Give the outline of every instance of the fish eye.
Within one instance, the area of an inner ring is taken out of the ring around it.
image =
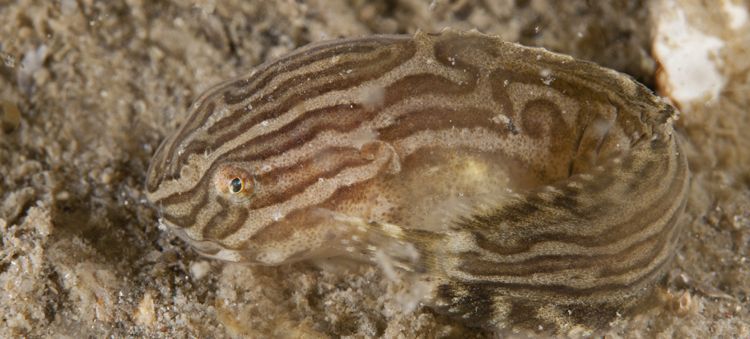
[[[256,186],[255,177],[248,171],[241,167],[228,165],[220,167],[214,176],[214,186],[219,192],[233,196],[244,197],[250,197],[255,194]]]
[[[244,184],[242,180],[239,178],[233,178],[230,182],[229,186],[229,191],[234,194],[240,193],[244,188]]]

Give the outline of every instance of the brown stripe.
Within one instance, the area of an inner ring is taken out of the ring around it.
[[[234,130],[244,131],[261,121],[274,118],[287,111],[292,107],[302,101],[333,91],[355,86],[365,81],[379,77],[411,58],[415,51],[412,45],[405,45],[403,49],[387,49],[379,52],[371,58],[336,63],[332,66],[316,72],[303,74],[294,77],[283,82],[271,93],[263,96],[252,103],[253,109],[243,107],[229,116],[224,118],[209,128],[209,133],[223,132],[230,127],[238,125]],[[251,120],[236,124],[244,114],[250,113],[249,111],[257,112]],[[261,111],[260,106],[279,101],[283,103],[267,111]],[[326,80],[330,77],[336,77],[335,81]],[[316,86],[307,84],[308,82],[320,84]],[[289,97],[285,99],[285,93],[292,93]],[[224,140],[221,136],[218,140]]]
[[[636,293],[645,284],[654,283],[652,276],[659,275],[663,272],[665,266],[670,263],[672,256],[668,255],[661,260],[657,262],[655,266],[644,273],[634,280],[628,283],[610,283],[602,284],[592,287],[577,288],[562,284],[512,283],[482,280],[464,280],[459,277],[452,277],[461,281],[465,284],[472,285],[482,285],[492,289],[501,294],[509,294],[510,290],[520,294],[531,296],[528,292],[532,292],[535,298],[545,297],[550,298],[570,297],[587,298],[597,297],[597,293],[605,295],[599,299],[606,299],[610,297],[617,299],[621,298],[630,291],[629,293]],[[678,236],[679,231],[673,234],[673,242]],[[664,252],[670,252],[670,248],[665,247]]]
[[[523,231],[531,234],[518,234],[518,238],[512,238],[514,245],[500,239],[488,239],[484,233],[475,232],[478,247],[491,252],[502,255],[516,254],[526,252],[537,243],[552,241],[558,241],[588,247],[593,247],[611,244],[650,225],[663,216],[661,212],[668,210],[675,202],[672,197],[679,196],[684,189],[684,180],[686,173],[685,166],[676,165],[678,170],[668,189],[655,200],[657,204],[649,207],[654,213],[645,214],[641,213],[632,216],[625,221],[603,229],[599,234],[589,236],[573,233],[543,233],[539,231],[545,228],[538,220],[544,223],[553,222],[547,217],[542,217],[535,214],[542,210],[526,202],[522,202],[505,207],[500,213],[489,217],[478,217],[470,224],[483,225],[491,224],[500,225],[504,222],[509,223],[503,230],[495,236],[502,237],[502,231],[507,232],[513,229],[515,224],[523,225]],[[555,223],[578,224],[584,225],[588,224],[588,220],[596,220],[592,218],[579,220],[565,212],[558,211]],[[535,210],[518,210],[521,206],[533,207]],[[668,169],[663,172],[652,174],[659,176],[668,171]],[[511,216],[516,218],[516,222],[510,223]],[[518,216],[525,212],[522,218]],[[592,205],[592,210],[597,210]]]
[[[393,37],[363,38],[358,40],[356,44],[350,44],[351,39],[346,39],[313,43],[299,49],[276,60],[260,65],[253,76],[232,83],[232,87],[243,90],[239,93],[225,93],[224,102],[232,106],[245,100],[259,89],[264,87],[280,74],[294,73],[299,69],[322,60],[341,55],[367,54],[379,48],[393,44],[410,44],[410,40],[403,37]]]
[[[217,197],[216,201],[222,207],[207,223],[202,232],[204,239],[209,240],[218,240],[223,239],[237,232],[244,224],[247,221],[249,212],[246,208],[231,208],[229,205],[233,203],[221,197]],[[226,222],[231,220],[231,223]]]
[[[171,136],[163,141],[160,146],[154,154],[157,155],[161,155],[161,157],[155,157],[155,161],[151,164],[150,172],[157,173],[159,175],[152,178],[159,180],[151,180],[148,185],[153,185],[154,189],[149,188],[149,191],[154,191],[157,186],[167,179],[167,175],[170,174],[172,175],[168,178],[175,179],[174,173],[178,173],[183,164],[183,159],[174,160],[178,153],[176,149],[180,142],[192,128],[189,128],[190,121],[189,121],[179,129],[176,135]],[[214,107],[213,102],[209,102],[205,109],[213,111]],[[200,107],[204,107],[203,103]],[[149,174],[149,178],[153,177]],[[168,146],[168,152],[166,149]]]
[[[472,74],[467,74],[470,80],[463,83],[456,83],[450,79],[439,75],[427,73],[421,73],[419,74],[407,75],[391,84],[386,88],[384,100],[387,106],[406,99],[418,97],[424,95],[432,95],[436,96],[445,95],[450,95],[451,97],[460,98],[460,95],[467,94],[476,88],[476,76]]]
[[[264,88],[278,76],[291,73],[296,73],[300,70],[311,64],[342,54],[356,55],[357,54],[367,54],[373,52],[377,46],[365,45],[348,46],[344,45],[337,46],[321,46],[302,56],[279,59],[268,65],[261,65],[252,77],[249,77],[232,84],[232,88],[241,90],[237,92],[226,91],[223,95],[223,102],[228,105],[236,105],[246,100],[260,89]]]
[[[217,161],[243,162],[247,163],[264,160],[302,146],[324,132],[344,132],[351,131],[370,119],[375,115],[376,111],[365,110],[361,106],[345,104],[326,107],[306,112],[293,121],[273,132],[248,141],[236,147],[217,159]]]
[[[481,128],[496,133],[500,137],[504,137],[508,135],[509,131],[506,126],[497,125],[496,129],[487,129],[488,123],[495,114],[491,111],[474,107],[467,107],[460,109],[434,106],[432,107],[421,108],[402,114],[391,126],[378,130],[380,139],[387,142],[394,143],[398,140],[406,138],[411,135],[426,131],[431,131],[450,130],[454,128]]]
[[[303,115],[295,123],[284,126],[278,133],[266,136],[262,136],[260,140],[256,139],[243,144],[228,152],[214,161],[201,179],[191,188],[181,192],[177,192],[156,202],[157,205],[168,205],[185,201],[199,190],[209,181],[210,174],[222,163],[259,161],[278,154],[284,153],[294,146],[300,146],[312,139],[321,132],[334,130],[337,131],[347,131],[355,127],[348,124],[358,124],[362,122],[358,119],[346,120],[337,120],[337,123],[343,123],[343,125],[317,125],[313,124],[313,128],[307,129],[308,135],[294,136],[286,143],[279,145],[272,145],[259,151],[253,146],[260,141],[267,139],[271,139],[275,136],[280,135],[289,135],[296,126],[303,125],[307,121],[315,121],[315,117],[319,115],[325,115],[327,110],[350,110],[349,105],[339,105],[331,107],[324,108],[310,114]],[[252,152],[240,152],[244,149],[255,150]],[[356,118],[357,114],[350,117]],[[355,110],[359,108],[355,106]]]
[[[284,82],[272,93],[261,98],[252,105],[252,110],[245,106],[234,111],[228,116],[224,117],[209,128],[208,132],[212,137],[212,149],[217,149],[227,142],[260,122],[278,117],[300,102],[310,98],[319,96],[329,92],[354,86],[362,82],[381,76],[411,57],[415,52],[414,45],[410,42],[397,50],[398,54],[392,57],[387,57],[393,54],[393,50],[384,50],[371,59],[339,63],[322,71],[298,76]],[[184,151],[173,164],[171,178],[178,179],[180,170],[192,153]],[[342,76],[341,80],[325,83],[321,86],[314,87],[303,85],[307,78],[311,78],[315,81],[321,82],[320,79],[331,76]],[[175,146],[181,142],[186,136],[181,130],[179,137],[174,140],[174,144],[169,154],[173,154]],[[268,104],[269,98],[275,98],[270,102],[281,102],[281,104],[264,111],[262,107]],[[187,145],[184,150],[202,150],[206,147]],[[342,75],[341,70],[353,69],[351,73]],[[282,98],[288,92],[293,93],[289,98]],[[194,140],[190,143],[199,141]]]
[[[601,268],[601,274],[596,278],[603,278],[622,274],[639,267],[643,267],[652,261],[664,247],[670,238],[666,235],[673,233],[676,222],[681,216],[681,209],[677,209],[664,224],[664,228],[659,232],[632,244],[626,248],[611,254],[568,255],[548,254],[510,263],[482,259],[482,255],[475,252],[467,252],[462,258],[461,264],[457,268],[466,273],[478,276],[486,276],[501,275],[517,277],[529,276],[539,273],[551,273],[569,269]],[[627,263],[630,256],[641,256],[645,252],[645,256],[634,263],[627,266],[617,265]]]
[[[310,156],[310,158],[285,168],[280,168],[263,176],[259,177],[260,186],[265,188],[272,187],[270,183],[277,182],[285,177],[290,177],[298,179],[295,183],[283,191],[270,192],[270,190],[265,190],[256,200],[255,198],[250,206],[253,209],[259,209],[275,205],[284,202],[301,193],[321,179],[326,179],[334,177],[347,168],[363,166],[373,161],[362,156],[361,152],[353,148],[337,148],[326,148]],[[316,168],[315,163],[320,162],[325,160],[325,158],[337,158],[334,167],[330,168]]]
[[[208,193],[204,191],[198,193],[201,194],[198,203],[193,205],[190,211],[189,215],[181,217],[168,214],[163,212],[162,217],[176,227],[189,227],[194,224],[198,214],[202,211],[196,206],[204,206],[208,201]],[[164,199],[158,202],[156,202],[157,206],[177,204],[189,201],[194,195],[181,195],[177,194],[170,197],[170,199]]]

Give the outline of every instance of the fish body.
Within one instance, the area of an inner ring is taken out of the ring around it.
[[[459,317],[472,326],[501,326],[518,323],[560,326],[569,320],[600,325],[623,308],[636,302],[665,274],[678,244],[689,176],[686,160],[672,125],[677,112],[642,85],[623,74],[542,49],[525,47],[475,32],[447,30],[437,34],[418,33],[413,36],[384,35],[311,44],[207,91],[196,100],[184,124],[156,150],[146,181],[147,198],[159,209],[162,220],[204,255],[226,260],[271,265],[331,256],[366,258],[391,257],[403,269],[424,273],[435,286],[430,302],[435,309]]]

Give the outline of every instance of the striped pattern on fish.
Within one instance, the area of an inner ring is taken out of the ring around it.
[[[570,319],[599,326],[618,311],[636,302],[664,275],[678,244],[689,176],[687,165],[672,125],[677,113],[643,86],[624,75],[571,57],[509,43],[481,33],[446,30],[441,33],[344,39],[312,44],[261,66],[253,72],[218,85],[198,97],[182,127],[163,142],[153,157],[146,184],[147,196],[159,209],[162,220],[203,254],[225,260],[274,265],[312,258],[340,255],[373,259],[386,252],[400,268],[423,273],[436,286],[428,301],[437,310],[458,316],[469,324],[497,326],[520,323],[562,326]]]

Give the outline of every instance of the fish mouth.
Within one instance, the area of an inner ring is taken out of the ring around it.
[[[167,221],[162,224],[167,226],[169,230],[185,242],[200,255],[206,257],[216,259],[223,261],[234,262],[246,261],[246,260],[241,252],[234,250],[225,248],[215,242],[203,240],[196,240],[188,235],[185,229],[174,225]]]

